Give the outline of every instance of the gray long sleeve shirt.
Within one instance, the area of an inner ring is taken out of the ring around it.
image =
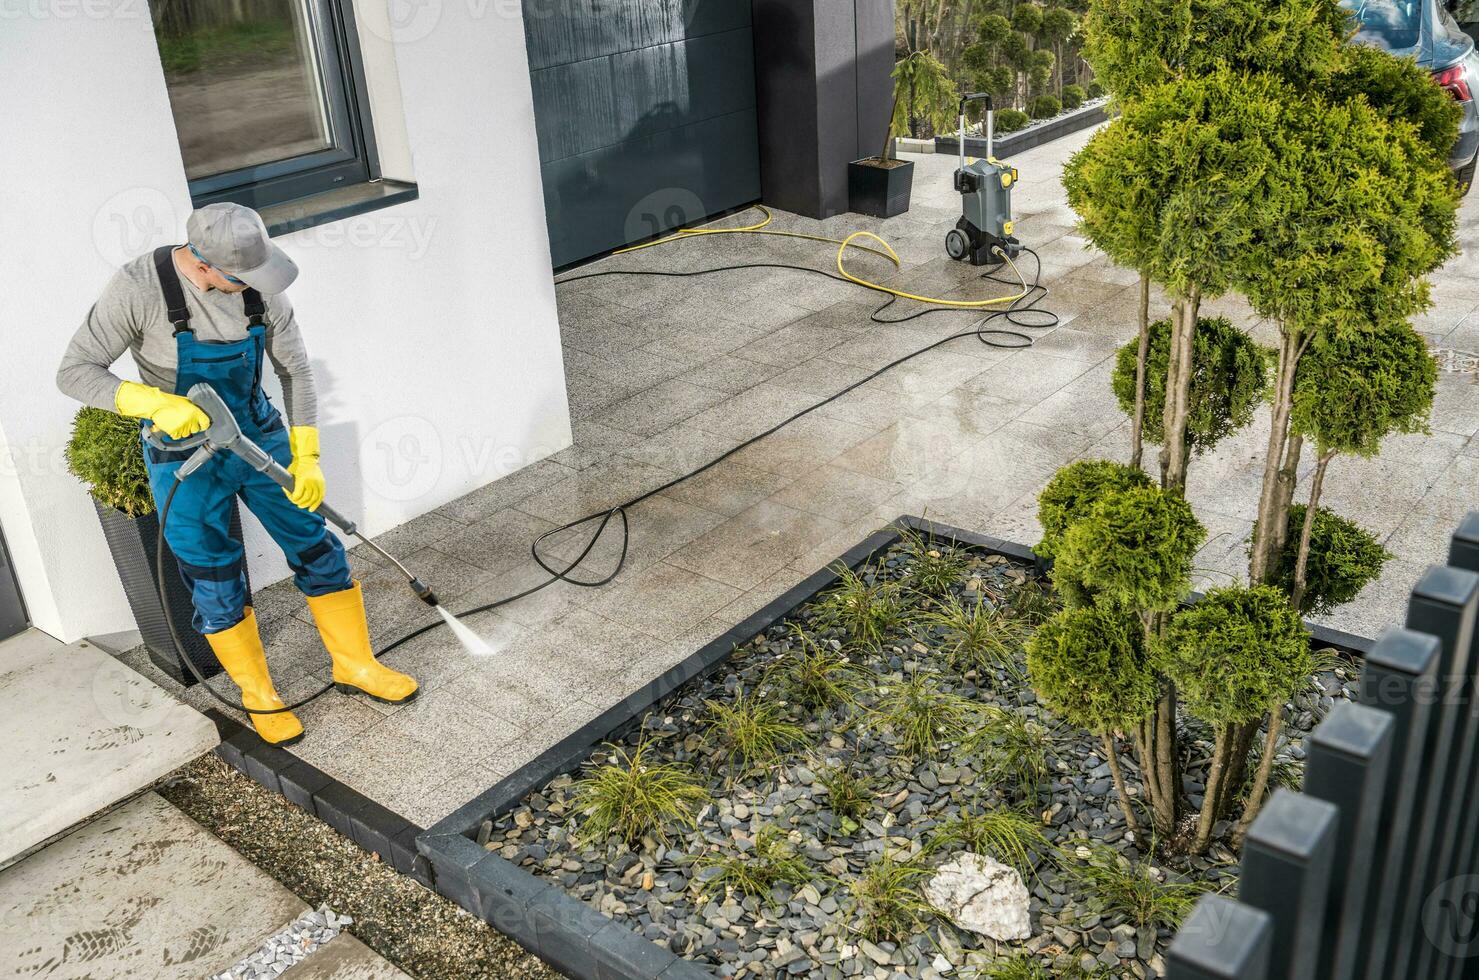
[[[115,394],[122,380],[109,369],[125,350],[131,351],[143,382],[171,393],[176,391],[177,347],[151,254],[145,254],[123,265],[106,286],[68,346],[57,374],[57,384],[65,394],[90,405],[115,411]],[[316,393],[308,358],[291,305],[284,294],[266,295],[266,352],[281,383],[289,423],[294,426],[317,426]],[[201,341],[237,341],[246,338],[248,328],[241,295],[199,289],[183,275],[179,276],[193,331]]]

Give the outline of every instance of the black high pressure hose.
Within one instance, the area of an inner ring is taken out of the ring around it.
[[[612,581],[623,569],[629,548],[629,524],[627,509],[700,474],[800,418],[824,406],[902,364],[950,342],[972,337],[989,346],[1015,350],[1032,346],[1032,337],[1020,331],[986,326],[999,318],[1021,329],[1047,330],[1060,322],[1057,315],[1036,305],[1048,295],[1048,288],[1041,285],[1041,259],[1034,250],[1022,248],[1036,260],[1033,282],[1012,283],[994,274],[1006,263],[994,264],[978,279],[1023,287],[1023,294],[1005,308],[987,313],[968,330],[952,334],[898,358],[737,445],[695,469],[621,503],[543,532],[531,543],[531,557],[550,577],[517,593],[453,614],[459,619],[505,606],[561,581],[580,587],[600,587]],[[304,698],[275,709],[250,709],[214,690],[185,652],[172,616],[165,582],[164,533],[173,499],[181,483],[175,481],[162,506],[156,552],[156,572],[170,633],[180,659],[211,696],[227,707],[253,715],[275,714],[298,709],[334,688],[332,681]],[[606,276],[653,276],[683,278],[743,269],[772,268],[807,272],[854,285],[861,285],[831,271],[784,263],[742,263],[686,272],[651,270],[605,270],[558,279],[556,285]],[[612,572],[595,580],[570,575],[585,561],[615,517],[621,520],[621,549]],[[578,555],[564,568],[553,568],[539,551],[546,538],[597,521],[593,534]],[[893,296],[870,313],[870,321],[883,324],[900,323],[937,313],[980,312],[972,309],[932,307],[893,320],[879,316],[900,298]],[[396,638],[375,654],[377,658],[446,623],[435,620]],[[1020,317],[1033,315],[1044,318],[1035,322]]]

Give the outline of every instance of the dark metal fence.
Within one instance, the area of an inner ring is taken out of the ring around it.
[[[1451,539],[1447,565],[1429,567],[1411,593],[1405,626],[1386,631],[1365,659],[1358,703],[1339,703],[1307,739],[1304,792],[1276,791],[1250,829],[1244,844],[1238,898],[1206,896],[1184,923],[1168,953],[1168,980],[1479,980],[1479,672],[1479,510],[1468,514]]]

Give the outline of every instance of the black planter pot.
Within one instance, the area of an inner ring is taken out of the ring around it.
[[[879,217],[892,217],[906,212],[909,207],[912,185],[913,161],[895,161],[898,165],[888,168],[870,165],[862,160],[849,163],[849,208],[852,212]]]
[[[203,676],[209,678],[221,673],[221,668],[206,640],[192,625],[193,608],[190,594],[181,578],[175,557],[166,543],[164,559],[164,587],[168,593],[169,619],[160,598],[155,557],[159,526],[157,513],[135,518],[101,504],[94,498],[93,502],[128,601],[151,660],[170,677],[189,687],[197,681],[181,660],[172,641],[169,623],[172,618],[184,650]],[[239,510],[233,502],[230,534],[239,542],[242,534]]]

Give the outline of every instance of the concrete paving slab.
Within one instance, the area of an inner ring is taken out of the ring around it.
[[[105,980],[146,977],[156,980],[197,980],[230,968],[308,909],[308,905],[156,794],[148,793],[100,817],[0,873],[0,942],[7,951],[3,976]],[[341,934],[285,975],[292,978],[329,977],[363,980],[400,980],[407,975],[349,936]]]
[[[39,631],[32,630],[0,643],[0,743],[5,746],[7,760],[0,777],[0,867],[97,811],[128,797],[218,743],[216,728],[206,717],[89,642],[66,645]]]

